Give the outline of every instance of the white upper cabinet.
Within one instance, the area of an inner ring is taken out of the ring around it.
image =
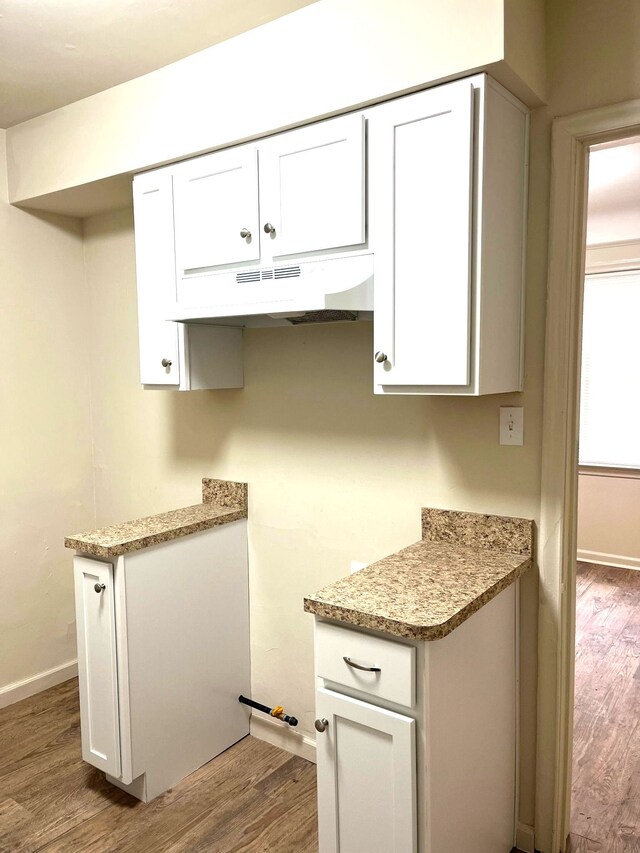
[[[270,138],[260,145],[260,202],[265,258],[324,251],[362,245],[365,240],[365,149],[364,116],[359,114],[324,122]]]
[[[212,270],[220,267],[258,261],[260,253],[257,150],[252,146],[243,146],[201,157],[178,165],[175,169],[175,236],[177,271],[179,276],[204,270]]]
[[[286,323],[289,316],[324,310],[371,311],[371,261],[373,257],[374,350],[372,354],[375,394],[484,395],[522,390],[523,336],[523,297],[527,186],[528,110],[484,73],[350,114],[182,162],[136,177],[134,185],[142,382],[149,386],[181,389],[242,387],[239,326]],[[194,322],[202,326],[176,325],[166,319]]]
[[[141,382],[145,384],[178,388],[180,383],[179,332],[177,324],[167,321],[166,317],[171,304],[175,303],[176,292],[174,245],[173,194],[172,177],[170,171],[160,170],[135,176],[133,187],[138,306],[138,312]]]
[[[176,303],[176,265],[174,235],[174,180],[170,168],[136,175],[133,186],[137,283],[140,368],[140,380],[145,387],[175,390],[192,390],[243,387],[242,330],[231,326],[190,326],[173,322],[167,319]]]
[[[220,271],[237,266],[270,266],[280,257],[322,253],[362,245],[365,240],[365,143],[364,118],[362,114],[343,117],[274,136],[250,146],[244,146],[214,153],[174,166],[177,278]]]
[[[371,238],[375,251],[374,380],[376,393],[477,395],[521,390],[522,301],[526,188],[527,113],[524,107],[484,75],[442,86],[374,108],[369,112],[369,186]]]

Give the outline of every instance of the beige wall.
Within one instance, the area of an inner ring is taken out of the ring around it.
[[[613,474],[606,476],[582,473],[579,478],[578,539],[578,558],[640,569],[640,478]]]
[[[141,390],[138,381],[133,230],[130,210],[105,214],[84,221],[86,272],[91,295],[92,372],[97,514],[101,524],[197,501],[201,475],[246,480],[250,483],[250,539],[253,691],[256,699],[283,704],[301,719],[300,730],[311,734],[314,715],[312,618],[302,612],[302,596],[348,573],[350,560],[372,561],[419,538],[421,505],[537,517],[539,497],[542,349],[546,231],[548,126],[543,116],[533,121],[533,181],[527,321],[526,393],[474,399],[402,397],[384,398],[372,394],[371,323],[246,331],[245,336],[246,388],[241,391],[179,393]],[[533,571],[523,579],[522,820],[533,822],[537,588]],[[508,402],[525,405],[526,441],[522,449],[498,445],[498,408]]]
[[[11,200],[59,210],[95,212],[115,203],[121,183],[92,186],[93,199],[77,187],[201,152],[365,104],[485,67],[528,102],[538,104],[544,95],[544,57],[534,48],[543,41],[542,0],[518,0],[516,5],[527,14],[510,14],[505,25],[505,0],[395,0],[320,0],[310,6],[154,72],[19,125],[8,130]],[[509,37],[509,62],[505,61],[505,36]],[[95,200],[106,189],[106,201]]]
[[[634,0],[547,0],[547,73],[549,102],[555,115],[565,115],[597,107],[635,99],[640,96],[640,5]]]
[[[2,343],[2,370],[0,374],[0,645],[0,689],[75,659],[75,627],[70,560],[62,542],[64,533],[94,525],[87,326],[88,304],[84,283],[81,223],[53,215],[32,215],[8,206],[4,150],[5,132],[0,130],[0,339]]]

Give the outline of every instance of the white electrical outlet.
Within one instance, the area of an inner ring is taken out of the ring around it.
[[[524,417],[524,411],[523,407],[500,407],[500,445],[523,446]]]
[[[368,563],[352,560],[350,564],[350,573],[354,573],[368,566]]]

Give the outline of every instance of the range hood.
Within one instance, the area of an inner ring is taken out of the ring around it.
[[[184,276],[178,283],[176,306],[167,319],[185,323],[207,323],[221,325],[239,325],[252,327],[370,319],[373,311],[373,253],[364,253],[319,260],[289,261],[267,267],[246,267],[218,272],[200,272]]]

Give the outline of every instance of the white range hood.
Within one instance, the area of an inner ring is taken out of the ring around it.
[[[178,282],[176,307],[166,319],[186,323],[204,323],[251,326],[295,325],[300,323],[345,321],[371,318],[373,309],[373,253],[361,253],[321,260],[290,261],[267,267],[247,267],[211,273],[204,272],[185,276]]]

